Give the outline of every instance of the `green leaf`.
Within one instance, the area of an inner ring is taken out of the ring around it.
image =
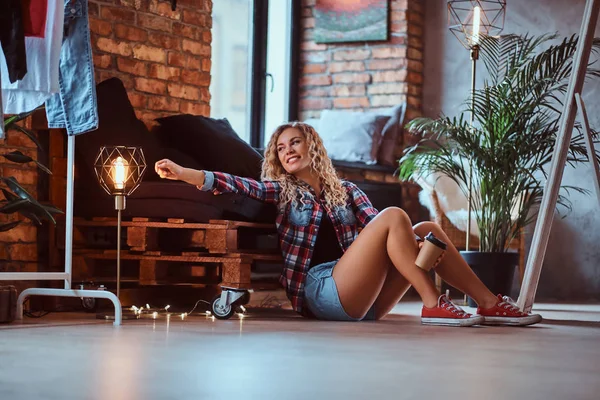
[[[7,130],[13,127],[13,125],[25,119],[37,111],[45,108],[45,107],[44,103],[33,110],[21,113],[17,115],[15,115],[8,117],[4,120],[5,126]]]
[[[64,212],[58,208],[52,205],[43,205],[43,206],[49,213],[54,214],[64,214]]]
[[[13,152],[1,155],[10,161],[18,163],[24,163],[33,162],[41,169],[52,176],[52,172],[44,165],[38,161],[33,159],[19,151],[13,151]]]
[[[26,209],[28,211],[20,211],[21,214],[34,221],[39,222],[39,217],[46,219],[50,221],[54,224],[56,224],[56,221],[50,212],[43,207],[39,202],[20,185],[14,177],[0,177],[0,181],[1,180],[16,194],[21,198],[29,200],[30,204]],[[31,217],[33,213],[35,217]]]
[[[13,124],[11,128],[19,131],[26,135],[27,137],[33,141],[38,148],[39,150],[44,151],[44,150],[41,144],[34,133],[31,131],[19,125]]]
[[[1,188],[2,193],[3,193],[6,200],[11,201],[19,198],[19,197],[3,188]]]
[[[12,222],[0,225],[0,232],[4,232],[12,229],[19,225],[22,222],[20,221],[14,221]]]
[[[0,177],[0,181],[1,180],[19,197],[24,199],[28,199],[32,201],[36,201],[34,197],[25,190],[18,182],[15,177]]]
[[[42,224],[42,220],[34,213],[30,211],[24,210],[22,210],[18,213],[20,214],[39,226],[43,225]]]
[[[52,175],[52,171],[47,167],[43,164],[36,160],[33,160],[33,161],[38,167],[39,168],[45,172],[50,175]]]
[[[8,160],[13,162],[20,163],[27,163],[33,161],[33,159],[19,151],[13,151],[13,152],[1,155],[4,157]]]
[[[17,199],[8,202],[4,206],[0,207],[0,213],[7,214],[8,214],[20,211],[20,210],[25,208],[31,202],[27,199]]]

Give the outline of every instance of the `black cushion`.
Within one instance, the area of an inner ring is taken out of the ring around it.
[[[160,125],[157,130],[160,141],[165,147],[173,148],[187,154],[195,159],[204,169],[229,173],[240,176],[256,179],[260,178],[262,155],[241,139],[239,137],[226,119],[216,119],[200,116],[196,116],[185,114],[156,119]]]

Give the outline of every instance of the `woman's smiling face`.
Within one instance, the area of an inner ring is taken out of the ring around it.
[[[300,130],[296,128],[288,128],[281,133],[277,141],[277,152],[279,160],[286,171],[291,174],[296,175],[310,166],[310,158],[308,152],[308,147],[306,139]]]

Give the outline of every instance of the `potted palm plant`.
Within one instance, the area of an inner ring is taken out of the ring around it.
[[[542,199],[546,174],[554,148],[564,99],[576,49],[577,37],[573,36],[556,43],[557,35],[544,35],[539,37],[509,35],[500,37],[484,37],[481,43],[480,54],[489,75],[482,89],[476,91],[465,105],[461,114],[456,117],[424,118],[415,119],[408,124],[409,131],[420,138],[416,144],[406,149],[400,161],[400,179],[407,180],[426,177],[431,174],[448,177],[455,182],[467,198],[469,191],[469,179],[472,179],[472,216],[479,230],[479,252],[463,252],[463,256],[488,287],[498,293],[510,293],[515,266],[518,262],[518,255],[508,252],[509,243],[536,218],[536,207]],[[589,161],[580,125],[576,124],[569,151],[568,164],[573,165]],[[583,188],[564,186],[558,203],[570,210],[569,190],[587,192]],[[588,78],[600,77],[600,69],[588,68]],[[595,144],[599,141],[598,132],[592,131]],[[594,42],[594,52],[598,50],[600,42],[597,38]],[[468,120],[472,112],[474,119],[473,126]],[[592,156],[600,158],[598,152]]]

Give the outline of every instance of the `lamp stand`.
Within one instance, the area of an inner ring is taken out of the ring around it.
[[[474,130],[474,112],[475,102],[474,98],[476,81],[476,64],[479,57],[479,45],[472,45],[470,52],[470,57],[472,61],[471,93],[471,108],[472,106],[470,122],[471,129]],[[470,251],[471,223],[472,201],[472,189],[473,179],[472,175],[473,169],[473,158],[469,162],[469,171],[468,194],[468,211],[466,233],[466,242],[465,246],[467,251]]]
[[[118,220],[117,221],[117,283],[116,294],[119,299],[120,297],[120,281],[121,273],[120,269],[121,237],[121,232],[122,212],[126,207],[126,199],[124,195],[116,195],[115,198],[115,208],[117,211]]]
[[[126,207],[126,195],[115,195],[115,208],[117,211],[117,253],[116,290],[116,297],[120,300],[121,262],[121,234],[122,216],[122,212]],[[128,307],[122,310],[122,320],[139,319],[139,315],[135,312],[132,312]],[[109,313],[99,313],[96,317],[100,319],[112,320],[115,317]]]

